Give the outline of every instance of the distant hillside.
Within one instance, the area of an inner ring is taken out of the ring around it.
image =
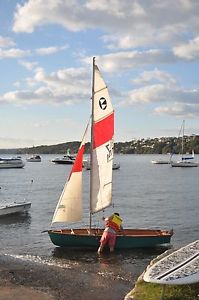
[[[60,143],[62,144],[52,145],[44,145],[33,147],[28,148],[8,149],[0,149],[0,153],[15,154],[66,154],[68,150],[69,150],[71,154],[73,153],[77,153],[78,149],[80,145],[80,142],[76,141],[72,141],[74,142]],[[85,146],[85,147],[86,152],[90,152],[89,151],[90,144],[88,142]]]
[[[173,137],[162,137],[160,138],[146,139],[142,139],[134,140],[126,142],[119,142],[114,144],[114,152],[120,154],[120,153],[127,154],[158,154],[175,153],[177,154],[181,152],[181,138]],[[80,144],[77,140],[72,142],[63,143],[55,145],[43,145],[35,147],[28,148],[12,149],[0,149],[0,153],[13,154],[66,154],[68,150],[72,153],[77,153]],[[191,152],[194,148],[195,154],[199,154],[199,136],[184,136],[184,152],[192,153]],[[90,149],[90,143],[86,143],[85,148],[85,153],[89,153]]]

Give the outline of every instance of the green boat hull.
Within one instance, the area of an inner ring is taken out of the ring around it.
[[[115,249],[128,249],[150,247],[154,247],[165,244],[169,244],[171,239],[172,233],[168,231],[156,230],[128,229],[123,232],[117,234]],[[103,230],[93,230],[91,234],[85,232],[80,230],[76,233],[71,233],[70,230],[49,230],[48,233],[53,244],[60,247],[86,248],[92,248],[97,249],[100,243],[100,239],[103,232]]]

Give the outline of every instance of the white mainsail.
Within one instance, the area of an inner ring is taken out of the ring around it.
[[[94,60],[93,63],[93,85],[92,106],[93,104],[92,113],[92,133],[91,176],[91,190],[90,209],[91,213],[98,212],[111,205],[112,199],[112,174],[113,154],[114,140],[113,142],[114,134],[114,113],[110,97],[108,91],[107,87]]]
[[[88,124],[85,132],[74,163],[71,172],[63,190],[55,210],[54,215],[52,220],[52,224],[58,222],[76,222],[82,220],[82,177],[83,157],[85,144],[87,131],[88,129]]]

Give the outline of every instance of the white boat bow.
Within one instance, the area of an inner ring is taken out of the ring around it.
[[[0,205],[0,217],[9,215],[16,214],[28,213],[29,210],[31,206],[31,202],[17,202],[19,203],[14,202],[13,203],[3,204],[5,205]]]

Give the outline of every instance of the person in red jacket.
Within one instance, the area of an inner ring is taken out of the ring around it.
[[[122,229],[122,220],[120,217],[119,213],[114,213],[114,214],[107,218],[102,217],[105,222],[105,227],[104,231],[100,240],[100,245],[97,252],[98,252],[99,255],[103,250],[105,245],[108,244],[109,248],[110,248],[110,252],[113,252],[115,247],[117,232],[118,230]]]

